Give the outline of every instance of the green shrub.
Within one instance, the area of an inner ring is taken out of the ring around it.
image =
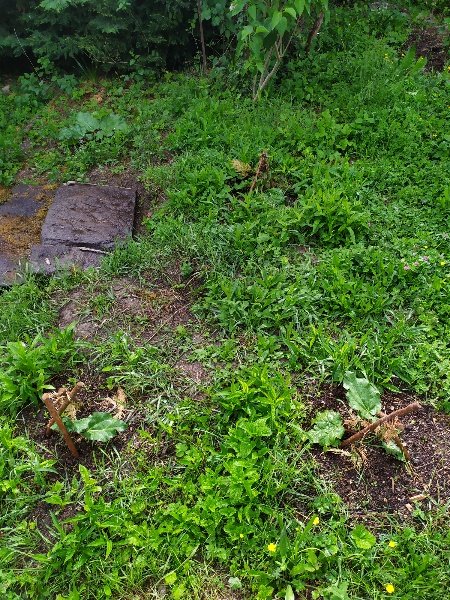
[[[32,402],[37,403],[45,390],[53,388],[48,384],[51,377],[69,367],[75,359],[75,346],[73,336],[73,329],[69,327],[62,331],[57,331],[47,338],[39,334],[33,339],[26,341],[9,342],[4,346],[0,346],[0,412],[5,413],[16,413],[21,407]]]
[[[188,22],[195,14],[189,0],[154,0],[150,3],[143,3],[136,0],[62,0],[22,1],[0,0],[0,9],[2,13],[2,26],[0,30],[0,56],[21,56],[24,50],[49,63],[94,63],[103,71],[148,67],[162,67],[168,63],[173,66],[182,62],[193,49]]]
[[[352,202],[339,191],[331,189],[328,190],[319,190],[304,201],[302,208],[301,225],[313,239],[323,246],[337,246],[355,242],[368,227],[368,213],[363,208],[361,202],[357,201]]]

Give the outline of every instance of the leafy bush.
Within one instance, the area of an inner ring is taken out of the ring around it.
[[[316,13],[318,19],[315,23],[309,36],[304,41],[307,47],[311,43],[313,32],[317,33],[316,27],[320,27],[324,17],[323,11],[328,10],[328,0],[267,0],[263,2],[255,0],[237,0],[231,4],[230,9],[233,15],[245,14],[245,26],[240,30],[238,49],[239,53],[246,49],[247,53],[246,68],[254,73],[253,94],[254,99],[258,99],[263,91],[279,69],[290,47],[293,40],[298,38],[304,31],[304,22],[306,14]]]
[[[60,141],[65,141],[72,144],[85,140],[101,140],[106,137],[111,137],[117,132],[127,133],[128,129],[127,125],[123,118],[118,115],[111,113],[102,114],[100,111],[96,113],[80,112],[76,114],[74,124],[68,127],[61,129],[59,137]]]
[[[75,358],[75,346],[72,327],[61,331],[57,331],[49,337],[45,337],[40,334],[26,342],[9,342],[4,346],[0,346],[0,410],[4,413],[15,413],[23,406],[32,402],[37,403],[45,390],[51,389],[49,382],[51,377],[69,367]]]
[[[118,69],[126,70],[132,67],[162,67],[168,63],[172,66],[181,63],[192,50],[188,21],[195,15],[189,0],[153,0],[150,4],[132,0],[106,0],[99,2],[92,0],[44,0],[37,2],[30,0],[19,2],[8,0],[0,0],[0,9],[2,13],[2,27],[0,31],[0,56],[21,56],[24,50],[50,62],[95,63],[103,71]]]
[[[359,201],[352,202],[338,191],[332,190],[321,190],[305,200],[303,205],[301,223],[311,236],[324,246],[333,246],[344,245],[349,242],[354,242],[368,227],[368,215]]]
[[[41,460],[30,444],[30,440],[22,436],[14,436],[13,428],[3,418],[0,421],[0,503],[11,494],[11,497],[16,499],[19,495],[30,491],[29,483],[34,481],[42,485],[44,481],[43,474],[53,470],[52,467],[55,461],[47,460]],[[2,511],[2,516],[6,516],[3,510]]]

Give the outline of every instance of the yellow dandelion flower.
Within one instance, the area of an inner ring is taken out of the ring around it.
[[[272,543],[268,544],[267,548],[269,552],[274,553],[276,552],[277,546],[275,543]]]
[[[320,522],[320,521],[319,517],[315,517],[313,521],[313,525],[315,526],[319,524]]]
[[[239,537],[241,538],[239,539],[242,539],[244,538],[244,536],[241,532]]]
[[[391,583],[389,583],[385,585],[386,592],[389,594],[390,594],[394,593],[395,589],[394,585]]]
[[[446,265],[446,261],[441,261],[440,264],[440,266],[445,266]]]
[[[389,547],[391,548],[395,548],[397,546],[397,542],[393,541],[394,540],[390,540],[388,544]]]

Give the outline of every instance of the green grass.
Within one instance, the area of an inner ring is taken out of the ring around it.
[[[24,160],[33,181],[87,180],[94,167],[110,173],[135,172],[155,201],[143,235],[108,256],[99,272],[61,274],[49,280],[34,277],[0,295],[0,408],[1,412],[0,501],[3,534],[0,538],[0,588],[3,598],[105,599],[167,597],[176,598],[276,598],[309,597],[326,600],[404,598],[441,599],[450,582],[448,512],[445,505],[428,514],[416,506],[408,525],[392,518],[377,525],[356,523],[339,497],[320,478],[305,435],[308,401],[303,382],[342,382],[346,370],[365,376],[382,388],[416,393],[442,410],[449,410],[450,210],[449,70],[431,74],[402,46],[421,15],[354,7],[338,9],[309,59],[292,58],[270,94],[255,105],[247,95],[248,82],[227,71],[227,77],[168,74],[158,82],[111,80],[81,83],[49,99],[29,77],[0,100],[0,121],[6,133],[0,148],[1,183],[11,185]],[[9,415],[37,397],[47,384],[89,376],[91,393],[113,393],[122,386],[137,417],[136,429],[121,451],[99,446],[88,468],[70,469],[49,460]],[[196,320],[172,327],[150,317],[158,307],[152,293],[169,288],[181,296]],[[80,315],[89,317],[93,333],[85,342],[57,332],[57,314],[75,292],[80,293]],[[118,278],[132,278],[147,299],[144,312],[133,314],[118,308],[114,287]],[[188,382],[179,365],[181,360],[200,364],[208,376],[198,383]],[[250,193],[254,170],[264,150],[270,165]],[[73,131],[80,112],[92,114],[91,129]],[[20,148],[25,136],[30,144],[26,158]],[[37,517],[43,509],[52,516],[44,523]],[[248,176],[233,161],[252,166]],[[127,125],[110,131],[110,120]]]

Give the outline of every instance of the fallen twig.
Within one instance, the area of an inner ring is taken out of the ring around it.
[[[106,255],[108,252],[98,249],[88,247],[84,247],[80,246],[81,247],[77,247],[77,249],[83,252],[88,252]]]
[[[341,449],[347,447],[364,438],[367,433],[373,431],[381,425],[396,418],[397,417],[401,417],[405,415],[420,409],[421,407],[420,402],[414,402],[403,408],[386,415],[364,428],[359,432],[344,440],[340,445]]]

